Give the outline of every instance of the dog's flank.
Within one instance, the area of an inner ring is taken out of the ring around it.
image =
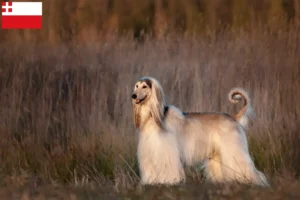
[[[136,126],[139,130],[138,159],[143,184],[175,184],[185,180],[185,176],[182,165],[192,166],[203,163],[204,170],[208,180],[222,183],[236,181],[240,183],[245,183],[268,186],[268,182],[264,174],[256,169],[249,153],[247,140],[245,132],[250,114],[253,111],[250,99],[247,93],[241,89],[235,89],[230,92],[230,100],[234,103],[243,97],[245,100],[245,104],[241,111],[233,117],[225,113],[184,113],[177,108],[171,105],[167,105],[163,91],[158,81],[150,77],[145,77],[136,83],[133,96],[132,94],[135,116]]]

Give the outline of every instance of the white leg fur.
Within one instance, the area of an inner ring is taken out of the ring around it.
[[[223,181],[224,177],[223,178],[222,168],[220,164],[221,163],[220,156],[218,155],[214,157],[205,161],[204,164],[204,172],[207,178],[213,182],[220,183]]]
[[[230,134],[220,134],[220,141],[224,141],[220,143],[221,164],[222,171],[224,178],[224,180],[229,182],[234,181],[241,183],[249,184],[250,183],[263,186],[268,186],[268,184],[265,176],[255,168],[255,166],[250,156],[247,143],[246,136],[241,127],[239,131],[235,131]]]
[[[185,174],[181,163],[180,158],[177,140],[175,135],[171,133],[167,132],[160,131],[154,126],[151,128],[147,128],[147,130],[140,133],[139,137],[138,152],[138,159],[141,176],[141,184],[175,184],[185,180]]]
[[[224,178],[223,176],[221,162],[221,157],[219,148],[220,140],[219,136],[217,134],[213,134],[211,138],[212,141],[211,144],[215,144],[214,147],[210,147],[211,149],[215,149],[214,150],[211,154],[210,158],[205,160],[203,166],[206,177],[207,178],[213,182],[222,182]]]

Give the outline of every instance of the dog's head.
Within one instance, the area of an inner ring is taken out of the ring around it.
[[[143,78],[137,82],[134,87],[134,92],[131,96],[134,104],[145,104],[151,98],[152,92],[152,81],[148,78]]]
[[[160,126],[162,126],[162,122],[164,113],[164,108],[166,104],[166,102],[164,96],[163,90],[159,82],[155,79],[151,77],[144,77],[138,81],[135,85],[133,94],[131,95],[135,111],[136,118],[138,119],[140,108],[144,107],[148,107],[149,108],[150,116],[152,116],[153,117],[155,122]],[[136,124],[139,124],[139,120],[136,120]]]

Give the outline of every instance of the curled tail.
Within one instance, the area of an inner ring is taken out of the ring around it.
[[[235,115],[233,116],[235,120],[245,128],[247,128],[249,120],[255,118],[255,113],[252,104],[251,100],[248,94],[244,89],[240,88],[233,88],[229,93],[229,101],[235,104],[241,101],[242,100],[244,100],[244,105],[242,109]]]

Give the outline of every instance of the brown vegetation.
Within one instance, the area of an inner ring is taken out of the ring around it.
[[[151,75],[161,81],[170,103],[174,104],[186,111],[228,111],[233,114],[233,107],[227,99],[227,94],[232,87],[239,86],[246,88],[253,97],[258,117],[249,131],[250,149],[259,168],[271,174],[282,173],[287,171],[294,175],[298,175],[300,171],[299,164],[299,108],[298,103],[299,95],[299,50],[298,46],[299,36],[297,28],[274,33],[261,31],[249,34],[245,32],[239,35],[226,32],[216,37],[205,37],[199,39],[176,37],[158,41],[149,39],[142,46],[129,39],[123,38],[102,44],[77,45],[73,44],[52,46],[42,45],[11,45],[5,44],[1,46],[1,97],[1,151],[2,172],[11,175],[25,170],[46,180],[74,183],[79,180],[92,180],[100,182],[105,179],[116,182],[129,178],[130,182],[135,183],[137,176],[131,171],[137,169],[135,160],[136,136],[132,123],[132,114],[130,96],[134,82],[142,76]]]
[[[201,35],[214,30],[220,31],[225,27],[230,27],[231,30],[238,31],[241,27],[251,29],[261,24],[267,24],[273,28],[280,27],[285,24],[291,23],[300,19],[300,5],[298,0],[170,0],[79,0],[65,1],[61,0],[43,0],[43,30],[39,31],[2,31],[0,34],[0,41],[7,40],[29,40],[33,43],[45,42],[56,43],[75,41],[88,42],[104,40],[122,34],[127,33],[134,37],[139,38],[145,34],[149,34],[159,38],[169,34]]]

